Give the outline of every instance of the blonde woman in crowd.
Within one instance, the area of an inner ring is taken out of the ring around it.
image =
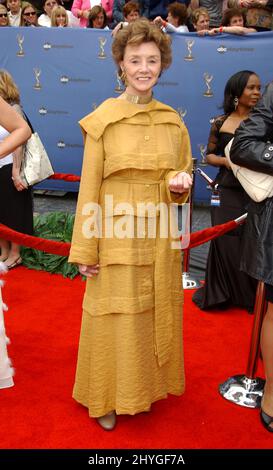
[[[37,27],[39,26],[38,21],[38,17],[36,8],[30,3],[26,2],[24,2],[22,8],[21,15],[21,19],[20,26],[24,26],[26,27],[30,26],[33,27]]]
[[[67,27],[68,25],[68,17],[66,9],[63,7],[58,5],[54,7],[51,14],[51,27]]]
[[[51,27],[51,17],[53,8],[59,5],[59,1],[57,0],[42,0],[41,5],[44,11],[44,14],[40,15],[38,19],[38,22],[40,26]],[[68,22],[70,27],[78,27],[79,25],[79,20],[73,15],[71,11],[66,10],[66,12],[68,16]]]
[[[191,17],[191,21],[195,31],[199,33],[201,32],[199,31],[208,31],[209,29],[210,18],[208,10],[204,8],[197,8],[197,9],[193,11]]]
[[[33,222],[32,197],[31,188],[26,188],[20,177],[20,169],[23,156],[23,148],[20,141],[17,148],[13,147],[13,152],[8,154],[1,151],[1,148],[8,139],[11,126],[8,124],[7,128],[4,123],[0,128],[0,224],[1,223],[21,233],[32,234],[33,230]],[[28,130],[28,126],[23,126],[22,119],[23,112],[20,106],[20,97],[18,89],[10,74],[4,70],[0,70],[0,97],[7,103],[11,105],[16,116],[15,123]],[[15,243],[0,239],[1,255],[0,260],[5,262],[8,269],[14,268],[21,264],[22,260],[20,254],[20,246]],[[28,132],[26,139],[30,136]],[[17,115],[20,117],[19,121]]]
[[[209,25],[210,28],[215,27],[219,27],[221,23],[222,19],[222,14],[226,0],[191,0],[190,5],[191,10],[194,11],[197,9],[201,8],[205,8],[207,11],[209,15],[210,20]]]
[[[9,22],[8,11],[5,5],[1,4],[0,5],[0,27],[3,27],[10,26]]]

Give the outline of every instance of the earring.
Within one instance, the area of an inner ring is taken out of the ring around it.
[[[235,111],[237,109],[239,100],[238,101],[238,97],[236,96],[233,101]]]

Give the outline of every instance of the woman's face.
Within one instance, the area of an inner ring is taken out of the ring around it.
[[[31,7],[26,7],[22,14],[24,21],[28,24],[32,24],[36,25],[37,23],[37,14],[33,8]]]
[[[136,10],[131,12],[125,17],[127,18],[125,18],[128,23],[131,23],[135,21],[140,17],[139,13],[140,12]]]
[[[51,14],[54,7],[58,5],[58,3],[54,0],[46,0],[45,4],[44,5],[44,9],[46,13],[50,18],[51,16]]]
[[[64,13],[58,13],[56,16],[55,21],[56,19],[56,26],[58,27],[62,27],[66,26],[67,23],[66,18],[66,14]]]
[[[172,15],[169,11],[167,18],[167,22],[168,22],[173,25],[173,26],[178,27],[178,22],[179,18],[177,17],[172,16]]]
[[[237,15],[233,16],[230,20],[229,25],[232,26],[244,26],[244,19],[242,15]]]
[[[93,28],[101,29],[103,28],[104,20],[104,15],[101,11],[100,13],[98,13],[96,17],[95,18],[94,20],[93,18]]]
[[[203,15],[201,14],[198,19],[195,25],[195,27],[196,31],[207,30],[209,29],[209,17],[207,15]]]
[[[239,98],[239,104],[240,104],[248,108],[250,108],[254,107],[257,103],[261,96],[261,85],[260,80],[258,76],[254,74],[252,74],[249,78],[246,86],[242,94]]]
[[[121,69],[126,73],[126,80],[127,92],[131,94],[143,95],[147,95],[151,93],[153,87],[157,81],[161,71],[161,54],[159,49],[154,42],[146,42],[148,43],[143,43],[138,46],[127,45],[125,49],[124,58],[120,65]]]
[[[7,2],[7,6],[9,10],[10,10],[12,14],[16,14],[19,13],[21,5],[20,2],[20,0],[8,0]]]
[[[7,26],[8,24],[8,14],[7,10],[5,6],[0,4],[0,27],[3,26]]]

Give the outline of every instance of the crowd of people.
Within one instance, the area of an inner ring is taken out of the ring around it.
[[[224,33],[237,34],[245,34],[253,32],[272,30],[272,20],[273,2],[269,0],[248,0],[244,1],[236,0],[179,0],[175,1],[161,0],[141,0],[137,1],[131,0],[34,0],[30,2],[25,2],[21,0],[0,0],[0,26],[63,27],[75,27],[119,30],[122,26],[132,22],[141,16],[145,17],[154,22],[167,33],[184,33],[189,31],[196,32],[201,35],[212,35]]]
[[[164,222],[158,209],[152,214],[141,213],[143,227],[139,236],[136,209],[139,201],[148,201],[156,207],[186,202],[192,185],[191,170],[192,158],[188,131],[175,110],[153,98],[153,88],[160,76],[171,64],[171,41],[168,33],[194,31],[201,35],[226,33],[241,34],[272,29],[272,2],[250,0],[237,2],[211,1],[172,2],[144,1],[139,2],[76,0],[59,4],[58,0],[43,0],[39,2],[21,4],[21,0],[7,0],[7,5],[0,3],[0,26],[67,27],[114,28],[112,54],[125,90],[118,98],[110,98],[80,122],[85,143],[82,175],[69,261],[78,265],[80,273],[87,277],[76,377],[73,396],[106,431],[114,429],[117,414],[134,414],[150,410],[152,403],[170,394],[179,395],[184,391],[183,351],[181,330],[183,301],[181,290],[181,252],[171,248],[172,235],[161,237],[158,228],[153,237],[146,236],[152,222],[162,230]],[[243,70],[230,77],[224,89],[223,114],[214,119],[209,137],[207,160],[209,164],[220,167],[217,179],[220,190],[221,208],[215,208],[212,223],[217,224],[241,215],[249,201],[245,192],[233,175],[223,150],[235,134],[235,149],[231,157],[240,160],[240,147],[245,148],[245,140],[253,141],[248,151],[258,154],[260,141],[266,146],[272,137],[272,87],[253,118],[252,127],[247,123],[261,96],[260,79],[255,71]],[[205,286],[195,294],[194,300],[202,309],[236,304],[252,310],[257,280],[263,280],[267,287],[268,310],[264,321],[262,341],[266,372],[266,388],[261,415],[262,422],[268,431],[273,432],[272,316],[273,288],[272,272],[254,272],[245,255],[244,273],[240,271],[240,255],[242,245],[250,234],[252,253],[262,241],[253,239],[253,226],[262,215],[255,206],[245,235],[241,229],[212,243],[209,255]],[[11,76],[5,71],[0,71],[0,175],[2,202],[9,193],[8,203],[0,205],[0,222],[25,233],[32,233],[32,208],[31,189],[24,187],[19,171],[22,158],[22,144],[30,135],[20,105],[19,92]],[[110,194],[117,205],[131,204],[126,225],[132,236],[123,237],[123,208],[114,213],[115,231],[111,237],[104,231],[107,224],[102,223],[98,234],[95,218],[93,228],[85,222],[90,203],[100,206],[103,219],[108,217],[106,198]],[[0,240],[1,258],[10,269],[21,263],[19,246]],[[262,249],[263,260],[271,243],[270,224]],[[255,119],[259,120],[261,132],[257,142],[253,143]],[[266,205],[266,214],[272,215],[272,197]],[[254,16],[251,9],[269,13]]]

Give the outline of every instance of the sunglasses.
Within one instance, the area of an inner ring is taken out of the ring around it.
[[[8,14],[6,13],[0,13],[0,18],[4,18],[2,17],[7,18]]]
[[[26,13],[22,13],[26,16],[35,16],[36,14],[36,12],[28,12]]]

